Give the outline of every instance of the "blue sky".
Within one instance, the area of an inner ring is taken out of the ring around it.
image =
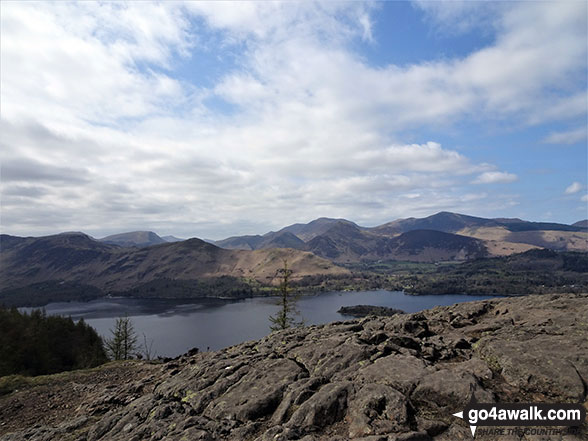
[[[529,220],[571,223],[588,217],[587,176],[587,81],[588,31],[586,2],[227,2],[148,3],[144,2],[8,2],[1,3],[1,232],[32,236],[79,229],[97,237],[121,231],[148,230],[184,237],[224,238],[231,235],[260,233],[323,216],[347,218],[367,227],[400,218],[450,211],[486,217],[518,217]]]

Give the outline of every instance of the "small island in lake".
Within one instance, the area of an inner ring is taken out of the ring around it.
[[[346,315],[357,317],[363,317],[371,315],[378,316],[392,316],[398,314],[404,314],[405,312],[399,309],[392,308],[388,307],[367,305],[357,305],[353,306],[344,306],[340,308],[337,312],[341,314]]]

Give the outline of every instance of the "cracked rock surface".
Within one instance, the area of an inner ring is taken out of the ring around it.
[[[275,332],[262,339],[214,352],[185,355],[162,365],[143,362],[109,365],[96,371],[101,377],[71,373],[72,381],[54,380],[0,397],[0,440],[244,440],[259,441],[302,440],[306,441],[331,440],[413,441],[420,440],[472,440],[470,429],[451,414],[464,409],[472,390],[479,402],[581,402],[588,407],[588,294],[531,296],[480,301],[436,308],[419,313],[348,321]],[[579,434],[553,438],[522,435],[491,439],[588,439],[585,424]],[[31,415],[32,407],[39,413]]]

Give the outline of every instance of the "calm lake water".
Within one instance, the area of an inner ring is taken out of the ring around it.
[[[156,355],[174,357],[196,346],[201,350],[215,350],[250,340],[262,338],[270,332],[268,317],[278,311],[275,298],[253,298],[231,301],[215,299],[201,299],[189,301],[117,298],[107,298],[89,302],[51,303],[45,307],[47,314],[70,316],[75,320],[82,318],[104,337],[110,337],[116,318],[127,315],[132,318],[135,329],[142,343],[144,333],[152,342]],[[444,295],[408,296],[402,292],[381,291],[333,292],[299,298],[297,305],[305,324],[320,324],[352,318],[336,313],[340,307],[362,304],[393,307],[411,313],[441,305],[449,305],[461,302],[492,298],[487,296]]]

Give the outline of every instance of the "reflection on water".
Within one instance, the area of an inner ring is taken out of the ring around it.
[[[194,347],[215,350],[249,340],[258,339],[270,333],[268,317],[278,311],[275,298],[253,298],[241,300],[199,299],[190,301],[116,298],[107,298],[84,303],[51,303],[44,308],[48,314],[70,316],[76,320],[82,318],[103,336],[108,337],[117,317],[128,315],[132,320],[141,342],[143,333],[154,342],[153,348],[159,356],[177,356]],[[382,291],[333,292],[299,298],[297,305],[305,324],[321,324],[350,318],[336,312],[340,307],[361,304],[394,307],[410,313],[440,305],[449,305],[460,302],[491,298],[487,296],[448,295],[408,296],[401,292]]]

